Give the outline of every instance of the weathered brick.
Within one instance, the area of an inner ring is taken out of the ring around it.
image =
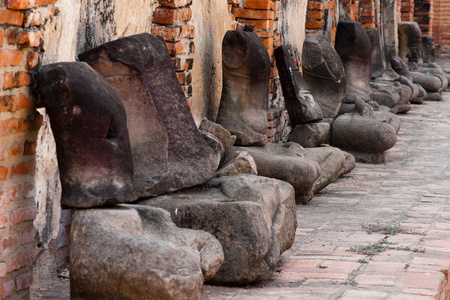
[[[22,32],[18,34],[17,40],[18,44],[22,47],[38,47],[40,43],[40,41],[41,35],[39,31],[25,31],[27,32]]]
[[[2,238],[1,244],[3,251],[12,250],[16,248],[17,246],[17,240],[16,236],[12,235]]]
[[[8,0],[8,8],[14,10],[24,10],[32,8],[41,6],[45,6],[57,3],[58,0]]]
[[[35,226],[32,226],[22,231],[21,238],[21,245],[25,245],[34,241],[35,239],[36,233],[36,229],[33,227]]]
[[[2,284],[0,284],[0,299],[3,299],[13,294],[15,289],[15,281],[13,280],[11,281],[9,281]]]
[[[177,8],[182,7],[187,5],[191,5],[192,1],[193,0],[159,0],[160,5],[166,7],[173,8]]]
[[[8,261],[7,262],[7,273],[10,273],[14,271],[22,268],[32,263],[33,263],[33,256],[32,252],[27,252],[14,257]]]
[[[6,43],[9,45],[16,45],[17,43],[17,38],[20,32],[18,28],[13,28],[15,29],[10,29],[6,30],[5,35],[6,39]]]
[[[171,56],[175,56],[182,53],[187,54],[191,54],[195,52],[194,42],[190,40],[184,40],[174,43],[166,43],[169,53]]]
[[[7,189],[0,192],[0,199],[3,203],[4,205],[15,201],[19,199],[21,195],[22,185],[20,184],[7,188]]]
[[[307,9],[310,10],[321,10],[325,9],[323,7],[323,3],[314,1],[309,1],[307,5]]]
[[[271,0],[248,0],[244,3],[244,7],[246,8],[257,9],[271,10],[275,10],[276,8],[276,7],[275,3]]]
[[[8,168],[3,166],[0,166],[0,179],[1,181],[5,181],[7,178],[8,172]]]
[[[307,14],[307,18],[309,19],[313,19],[322,20],[324,17],[324,13],[321,11],[309,11]]]
[[[8,226],[9,222],[9,217],[6,215],[0,215],[0,228],[6,228]]]
[[[161,7],[156,9],[153,13],[153,23],[160,24],[174,24],[178,22],[185,22],[190,21],[192,16],[192,12],[190,8],[173,9],[161,8]]]
[[[0,66],[17,66],[21,64],[23,55],[22,51],[14,50],[0,50]]]
[[[309,29],[323,29],[324,25],[321,21],[307,21],[305,25],[306,28]]]
[[[12,223],[13,227],[14,226],[21,223],[34,220],[36,216],[36,207],[34,206],[29,206],[31,207],[26,207],[17,209],[11,213]]]
[[[11,176],[24,175],[33,175],[36,167],[36,163],[34,160],[30,160],[32,161],[22,162],[17,164],[11,167]]]
[[[0,96],[0,112],[14,112],[17,110],[18,106],[18,104],[17,97],[13,95],[14,96]]]
[[[42,23],[42,18],[40,13],[38,12],[32,12],[30,11],[26,13],[23,26],[24,28],[28,28],[32,26],[40,26]]]
[[[21,110],[19,109],[29,108],[34,106],[34,98],[31,96],[26,96],[25,94],[21,94],[19,95],[18,108],[16,109]]]
[[[16,278],[16,290],[18,291],[26,289],[30,287],[33,281],[33,274],[31,273],[27,273]]]
[[[7,267],[5,262],[0,262],[0,278],[2,278],[6,275]]]
[[[14,74],[10,72],[11,73],[6,73],[4,76],[4,84],[3,88],[5,89],[9,89],[23,86],[27,86],[31,84],[31,76],[26,72],[22,71]]]
[[[238,18],[250,19],[261,20],[269,20],[274,19],[275,13],[274,15],[274,11],[268,10],[259,10],[251,9],[237,8],[235,11],[235,17]]]
[[[0,9],[0,24],[4,24],[17,26],[21,26],[23,22],[24,17],[23,13],[6,9]]]
[[[36,153],[36,149],[37,145],[36,141],[25,141],[24,146],[24,147],[23,155],[32,155]]]
[[[30,198],[35,197],[35,187],[34,183],[25,183],[23,186],[23,197],[26,198]],[[62,212],[61,213],[62,215]]]

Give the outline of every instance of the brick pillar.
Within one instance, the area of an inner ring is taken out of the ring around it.
[[[160,6],[153,12],[153,22],[151,32],[154,35],[161,35],[164,39],[175,68],[178,79],[184,90],[189,105],[191,106],[192,88],[191,84],[192,80],[191,71],[193,63],[192,55],[195,49],[193,40],[195,32],[195,28],[188,24],[192,16],[192,12],[190,6],[193,0],[159,0]]]
[[[433,0],[433,19],[432,36],[434,37],[436,46],[437,54],[446,53],[450,53],[450,2],[445,0]]]
[[[408,22],[412,22],[414,18],[414,1],[412,0],[401,0],[400,3],[400,13],[401,13],[400,17],[401,21]]]
[[[309,34],[323,34],[325,27],[325,23],[326,9],[331,13],[332,20],[331,33],[331,40],[334,46],[336,31],[336,0],[323,0],[321,1],[308,1],[307,8],[306,25],[305,23],[306,33]]]
[[[414,21],[418,23],[421,29],[423,35],[432,35],[432,30],[433,8],[433,1],[431,0],[415,0],[414,3]]]
[[[375,11],[375,4],[373,0],[361,0],[359,14],[360,18],[359,18],[363,28],[365,29],[372,28],[376,28]]]
[[[32,94],[33,77],[38,64],[41,42],[40,26],[44,23],[45,19],[57,12],[53,5],[57,0],[36,1],[30,0],[9,0],[0,5],[0,66],[1,70],[0,85],[0,235],[0,298],[29,299],[29,289],[33,280],[32,268],[37,254],[36,235],[36,229],[33,223],[36,217],[37,210],[35,200],[35,185],[34,176],[36,165],[36,141],[39,128],[42,122],[42,118],[36,111]]]

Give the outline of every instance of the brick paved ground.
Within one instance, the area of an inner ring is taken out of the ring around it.
[[[205,286],[204,298],[209,300],[234,299],[269,299],[273,300],[304,299],[386,299],[393,300],[434,299],[443,275],[439,270],[448,269],[450,262],[450,93],[446,92],[442,102],[426,102],[422,105],[415,105],[408,114],[400,116],[402,124],[397,143],[387,154],[385,165],[359,164],[351,173],[329,186],[306,206],[297,206],[298,221],[299,225],[293,247],[285,253],[271,280],[253,287],[231,288]],[[390,249],[372,256],[350,252],[350,248],[360,245],[370,245],[375,246],[399,248],[404,250]],[[403,229],[403,233],[392,235],[374,232],[370,234],[363,228],[371,225],[374,231],[385,224],[390,230]],[[379,244],[383,240],[391,244]],[[450,63],[442,63],[446,68]]]
[[[434,299],[442,277],[441,269],[448,269],[450,260],[450,93],[444,93],[445,100],[440,102],[428,102],[414,107],[407,115],[401,115],[402,124],[397,143],[387,154],[386,163],[381,165],[360,164],[349,174],[330,185],[321,193],[312,199],[310,205],[297,207],[299,225],[294,246],[284,254],[271,280],[256,285],[239,288],[218,287],[205,285],[203,300],[239,299],[243,300],[338,299],[347,300],[351,299],[362,300],[374,299],[405,300]],[[34,290],[33,299],[68,299],[68,284],[60,282],[46,287],[38,287]],[[375,244],[381,247],[400,248],[404,250],[390,249],[372,256],[350,252],[350,247]],[[374,231],[384,225],[392,229],[403,229],[403,233],[392,235],[374,232],[370,234],[363,228],[371,225]],[[450,58],[440,64],[450,70]],[[379,244],[383,240],[389,244]]]

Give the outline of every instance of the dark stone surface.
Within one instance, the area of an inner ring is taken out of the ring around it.
[[[66,207],[75,207],[82,208],[134,201],[132,178],[133,174],[133,167],[125,109],[120,98],[107,81],[87,64],[75,63],[61,63],[48,65],[41,68],[37,88],[41,101],[45,106],[50,118],[51,127],[56,141],[58,162],[62,187],[61,206]]]
[[[409,70],[416,70],[418,67],[419,58],[421,57],[422,45],[422,37],[420,28],[417,22],[398,22],[398,29],[399,51],[399,55],[402,60],[408,63]]]
[[[380,37],[378,32],[379,31],[373,28],[369,28],[371,29],[366,29],[366,33],[368,34],[371,44],[371,77],[372,79],[380,77],[383,73],[385,68],[384,66],[383,59],[383,55],[381,45]]]
[[[322,120],[323,114],[321,108],[315,101],[307,85],[298,69],[295,65],[289,53],[288,49],[284,46],[281,46],[275,49],[275,57],[282,87],[285,105],[289,115],[289,119],[293,127],[298,124],[300,124]]]
[[[71,299],[165,299],[169,300],[182,299],[200,299],[204,280],[211,278],[219,269],[224,259],[222,248],[217,239],[210,234],[203,231],[178,228],[172,221],[168,212],[160,208],[134,205],[122,205],[108,208],[77,210],[73,217],[70,238],[70,281]]]
[[[144,33],[110,42],[79,55],[80,59],[87,62],[108,80],[122,99],[127,112],[129,131],[135,171],[134,178],[134,184],[138,197],[154,196],[176,190],[204,183],[210,180],[214,176],[221,155],[211,148],[205,140],[195,124],[183,91],[177,79],[171,60],[164,42],[160,39],[149,34]]]
[[[422,38],[422,54],[423,62],[426,63],[435,62],[435,45],[434,38],[431,36],[427,35],[423,35]]]
[[[266,47],[255,33],[242,31],[228,31],[224,37],[222,46],[223,68],[223,88],[221,101],[216,122],[221,125],[237,137],[236,145],[264,145],[267,141],[266,133],[267,131],[267,115],[269,91],[270,61]]]
[[[338,24],[336,36],[335,48],[343,63],[346,77],[347,87],[345,101],[347,103],[354,103],[356,99],[361,99],[366,102],[370,101],[369,84],[371,77],[371,45],[370,38],[362,27],[360,23],[350,21],[342,22],[342,21]]]
[[[320,105],[325,118],[332,118],[337,115],[345,97],[346,85],[346,80],[343,65],[339,56],[328,40],[324,36],[317,34],[311,34],[306,36],[303,46],[302,61],[303,77],[310,89],[315,101]]]
[[[221,268],[211,280],[215,283],[228,284],[245,284],[268,278],[279,260],[281,254],[292,246],[297,225],[294,191],[291,185],[283,181],[252,175],[241,175],[237,176],[227,176],[215,179],[204,185],[142,201],[138,204],[161,207],[168,210],[174,222],[178,227],[204,230],[214,235],[222,245],[225,258]]]

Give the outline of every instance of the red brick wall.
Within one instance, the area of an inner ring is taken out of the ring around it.
[[[433,19],[432,36],[434,37],[436,46],[437,53],[450,53],[450,2],[446,0],[434,0],[433,3],[433,12],[434,10]]]
[[[322,34],[325,26],[325,10],[329,9],[331,13],[333,20],[331,32],[331,36],[332,42],[334,45],[337,24],[334,20],[336,16],[336,0],[325,0],[321,1],[308,1],[307,10],[306,22],[305,26],[307,34],[312,34],[317,33]],[[343,0],[349,2],[353,0],[351,0]]]
[[[33,223],[36,216],[35,189],[34,175],[36,164],[36,143],[37,135],[42,119],[35,110],[31,89],[35,69],[39,62],[39,54],[41,43],[40,25],[57,10],[51,5],[57,0],[9,0],[0,5],[0,66],[1,70],[0,83],[0,259],[0,298],[29,299],[29,288],[33,280],[32,268],[37,252],[37,246],[35,240],[36,230]]]
[[[414,19],[414,0],[400,0],[400,21],[408,22],[412,22]]]
[[[190,6],[193,0],[159,0],[160,6],[153,12],[153,22],[151,32],[154,35],[160,35],[164,37],[167,47],[172,58],[179,82],[182,86],[189,103],[191,106],[192,88],[192,78],[191,71],[193,63],[192,55],[195,50],[193,39],[195,32],[195,28],[187,23],[192,19],[192,12]]]

